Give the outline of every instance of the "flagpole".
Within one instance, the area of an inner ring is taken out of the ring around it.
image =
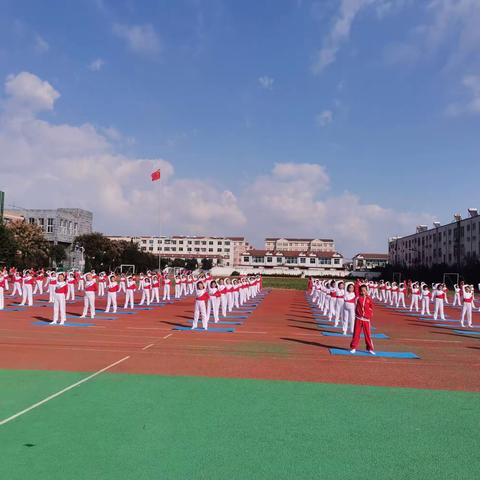
[[[162,205],[162,190],[161,179],[159,182],[159,191],[160,189],[159,196],[159,239],[158,246],[159,252],[158,250],[159,256],[159,262],[158,266],[159,270],[159,273],[161,273],[161,251],[160,242],[162,234],[162,215],[161,211]]]

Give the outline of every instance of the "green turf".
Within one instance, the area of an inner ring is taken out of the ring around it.
[[[480,471],[479,448],[479,395],[472,393],[307,383],[109,374],[103,374],[0,428],[1,463],[0,478],[9,480],[96,479],[210,479],[337,479],[477,479]],[[0,371],[0,419],[4,417],[79,379],[79,374],[59,372]]]
[[[308,285],[308,279],[304,278],[292,277],[265,277],[265,275],[262,279],[262,284],[263,288],[281,288],[299,290],[306,290]]]

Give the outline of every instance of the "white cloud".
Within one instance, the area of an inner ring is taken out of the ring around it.
[[[94,211],[96,228],[109,233],[158,233],[159,208],[162,213],[165,228],[170,232],[205,233],[229,231],[236,232],[241,230],[245,223],[245,218],[233,193],[227,189],[220,188],[210,181],[177,177],[172,164],[163,158],[134,158],[115,151],[119,134],[114,128],[98,129],[90,124],[79,125],[55,124],[40,119],[35,115],[42,110],[51,110],[59,94],[48,83],[29,73],[23,72],[19,75],[7,77],[7,108],[0,112],[0,149],[3,158],[15,161],[0,162],[0,175],[1,187],[6,190],[8,202],[27,207],[52,208],[61,206],[86,208]],[[162,172],[162,181],[157,183],[150,182],[150,173],[158,167]],[[30,107],[29,116],[23,111]]]
[[[324,40],[322,48],[316,54],[312,68],[315,74],[319,74],[327,67],[335,61],[338,52],[342,44],[346,42],[349,38],[352,25],[356,17],[362,9],[376,2],[378,0],[341,0],[338,14],[331,29]]]
[[[480,114],[480,75],[466,75],[462,81],[462,85],[466,93],[466,99],[462,102],[451,103],[447,108],[446,114],[455,116],[463,114]]]
[[[5,85],[5,91],[9,98],[8,103],[15,109],[21,108],[28,111],[35,112],[45,110],[52,110],[55,102],[61,95],[47,82],[28,72],[22,72],[17,75],[8,75]]]
[[[331,123],[332,123],[333,119],[333,112],[330,110],[325,110],[318,114],[315,118],[315,119],[317,126],[321,127],[325,127]]]
[[[153,27],[149,24],[143,25],[131,25],[115,24],[113,27],[113,33],[125,40],[129,49],[135,53],[153,55],[160,53],[161,49],[161,43],[158,35]]]
[[[274,81],[274,79],[268,76],[262,76],[258,78],[258,81],[261,87],[265,89],[272,89]]]
[[[34,48],[37,53],[45,53],[49,51],[50,47],[48,43],[44,38],[39,35],[36,35],[34,43]]]
[[[99,58],[97,58],[90,63],[88,68],[92,71],[99,71],[103,67],[105,63],[103,59]]]
[[[162,233],[207,234],[245,234],[259,245],[263,237],[272,235],[331,236],[336,239],[339,250],[347,255],[366,249],[385,251],[387,236],[410,232],[415,224],[427,222],[426,216],[393,211],[376,204],[363,203],[357,195],[347,192],[333,194],[330,188],[331,180],[324,166],[314,163],[278,162],[268,173],[251,178],[246,186],[235,185],[234,189],[220,187],[204,177],[184,178],[177,175],[171,162],[161,158],[137,158],[117,152],[119,133],[114,128],[98,129],[89,123],[81,125],[55,124],[38,118],[37,112],[52,109],[59,93],[49,84],[29,72],[8,76],[6,84],[7,101],[0,115],[0,149],[3,158],[14,160],[0,162],[0,188],[6,190],[8,203],[37,208],[78,207],[93,210],[96,229],[113,234],[154,234],[159,232],[159,212],[162,216]],[[151,182],[149,173],[158,168],[162,170],[162,181]]]

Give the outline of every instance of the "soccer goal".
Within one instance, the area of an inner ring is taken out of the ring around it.
[[[454,285],[458,285],[459,283],[460,275],[457,273],[444,273],[443,276],[443,282],[449,289],[453,289]]]
[[[397,284],[401,283],[402,279],[402,273],[400,272],[393,272],[392,279],[392,281],[397,283]]]
[[[123,274],[129,274],[127,275],[135,274],[135,265],[123,264],[121,264],[120,267],[120,273]]]

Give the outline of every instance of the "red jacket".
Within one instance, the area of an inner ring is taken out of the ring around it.
[[[373,303],[372,299],[368,296],[361,296],[358,297],[356,306],[355,313],[356,318],[360,318],[364,319],[371,320],[373,313]]]

